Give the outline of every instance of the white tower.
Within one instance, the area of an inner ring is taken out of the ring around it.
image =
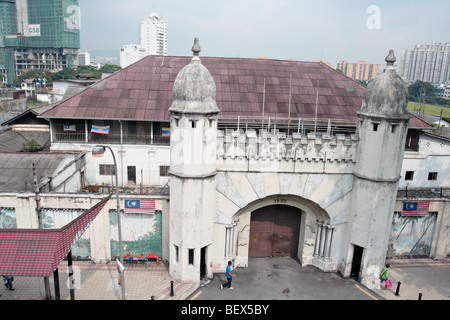
[[[145,48],[147,55],[167,55],[167,23],[162,20],[160,16],[156,13],[151,13],[145,20],[141,22],[140,29],[140,45]]]
[[[217,138],[217,121],[219,110],[216,104],[216,88],[214,80],[207,68],[203,66],[199,57],[200,47],[196,38],[192,50],[194,55],[190,63],[183,68],[176,77],[173,89],[173,102],[170,108],[171,128],[170,200],[170,228],[169,232],[170,252],[170,275],[182,281],[199,281],[201,277],[212,277],[210,245],[213,241],[213,232],[215,209],[216,142]]]
[[[352,261],[352,273],[356,271],[356,275],[364,284],[384,263],[390,234],[385,230],[390,230],[400,176],[408,123],[410,116],[406,108],[408,100],[408,90],[402,79],[396,73],[393,65],[396,59],[392,50],[386,58],[387,66],[382,74],[378,76],[369,83],[363,97],[362,106],[357,116],[359,134],[360,138],[354,174],[353,197],[347,232],[349,250],[346,259],[346,275],[350,275],[349,265]]]

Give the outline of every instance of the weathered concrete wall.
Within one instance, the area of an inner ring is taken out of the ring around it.
[[[435,257],[440,259],[450,257],[450,201],[446,198],[410,198],[398,198],[395,205],[396,216],[394,217],[390,231],[390,235],[388,251],[388,256],[402,256],[421,255],[426,254],[431,257]],[[404,202],[418,202],[421,201],[429,201],[429,215],[422,217],[400,217],[402,211]]]
[[[143,253],[148,254],[154,245],[158,249],[153,251],[163,259],[168,259],[168,228],[169,212],[168,197],[158,196],[154,198],[156,211],[155,215],[143,214],[122,214],[122,230],[124,249],[125,254],[129,248],[132,253],[139,254]],[[75,249],[81,258],[89,258],[96,262],[108,262],[118,249],[116,245],[118,236],[117,229],[116,208],[116,198],[112,197],[93,221],[82,237],[82,241],[77,245],[81,248]],[[44,216],[44,228],[59,228],[71,221],[77,216],[102,200],[106,195],[94,194],[56,194],[41,193],[41,204]],[[15,219],[16,228],[27,228],[38,229],[36,209],[35,193],[10,194],[2,194],[2,208],[8,208],[8,214],[1,209],[1,217],[8,215],[8,226],[4,218],[0,220],[5,222],[0,227],[8,227],[11,223],[10,219]],[[124,210],[124,199],[149,199],[149,197],[132,195],[120,195],[120,209]]]
[[[303,135],[295,133],[288,137],[283,133],[271,133],[263,132],[258,136],[253,129],[246,132],[230,132],[225,135],[222,131],[218,131],[217,158],[217,168],[221,170],[233,171],[302,172],[321,173],[326,172],[335,173],[352,172],[356,156],[356,152],[359,139],[357,135],[346,136],[342,135],[331,136],[326,134],[319,138],[314,134]]]

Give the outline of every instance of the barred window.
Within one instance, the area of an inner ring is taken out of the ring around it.
[[[100,164],[99,167],[99,171],[100,175],[113,175],[115,174],[114,165],[110,164]]]
[[[189,265],[194,265],[194,249],[188,249],[188,261]]]

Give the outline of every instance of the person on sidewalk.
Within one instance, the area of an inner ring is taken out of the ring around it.
[[[384,284],[382,283],[389,279],[389,275],[390,269],[389,271],[390,265],[388,264],[387,263],[381,272],[380,277],[380,282],[382,286]]]
[[[229,261],[227,267],[226,266],[226,271],[227,283],[224,285],[227,286],[227,284],[229,289],[234,289],[231,286],[232,279],[235,275],[231,273],[231,267],[232,263],[233,262]],[[225,288],[224,287],[223,283],[222,285],[221,283],[221,289]]]
[[[12,290],[16,290],[13,287],[12,282],[14,281],[14,277],[12,276],[3,276],[4,283],[5,287],[12,291]]]

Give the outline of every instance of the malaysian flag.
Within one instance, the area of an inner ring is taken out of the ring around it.
[[[405,216],[424,216],[428,215],[429,203],[430,202],[426,202],[420,201],[418,202],[404,202],[403,204],[403,208],[402,215]]]
[[[76,129],[75,125],[63,125],[63,131],[76,131]]]
[[[155,212],[155,200],[151,200],[143,199],[138,200],[126,199],[125,202],[125,207],[124,212],[127,213],[143,213],[154,214]]]

